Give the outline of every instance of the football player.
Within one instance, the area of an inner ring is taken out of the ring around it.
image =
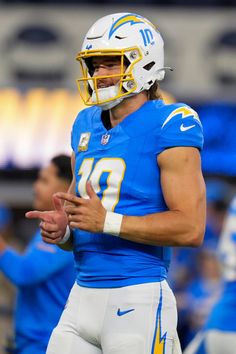
[[[159,94],[158,83],[165,75],[163,40],[158,30],[144,17],[130,13],[117,13],[100,18],[86,34],[82,48],[77,57],[82,71],[82,77],[78,79],[79,91],[87,108],[78,114],[72,129],[72,162],[74,177],[68,193],[58,193],[54,196],[55,210],[48,213],[33,211],[26,215],[31,218],[36,217],[41,219],[41,232],[44,240],[68,249],[73,248],[78,276],[68,301],[68,305],[52,335],[47,350],[47,354],[102,354],[162,354],[181,353],[176,329],[177,321],[176,300],[166,281],[170,259],[170,246],[198,246],[202,242],[205,225],[205,189],[201,169],[200,153],[203,143],[202,127],[197,113],[184,103],[165,105]]]

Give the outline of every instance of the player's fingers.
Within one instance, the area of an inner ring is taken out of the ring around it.
[[[79,228],[80,224],[79,222],[69,222],[69,227],[75,229],[79,229],[80,227]]]
[[[54,197],[52,197],[55,210],[60,211],[64,210],[63,209],[62,200],[60,198],[59,199],[55,193],[53,196]]]
[[[81,204],[82,201],[83,203],[83,199],[76,196],[72,194],[61,192],[59,192],[55,194],[55,196],[62,200],[66,201],[75,205],[77,205]]]
[[[40,228],[45,231],[48,232],[54,232],[58,231],[58,226],[57,224],[53,224],[43,221],[41,221],[40,224]]]
[[[97,199],[98,197],[94,190],[90,181],[87,181],[86,184],[86,191],[90,199],[95,198]]]
[[[66,205],[64,209],[67,214],[76,214],[80,213],[80,208],[78,207],[73,206],[69,205]]]
[[[87,225],[85,223],[84,224],[82,220],[78,221],[77,222],[75,221],[69,222],[69,225],[71,229],[78,229],[87,231]]]
[[[61,232],[48,232],[44,230],[41,229],[41,233],[42,237],[45,237],[52,240],[56,240],[59,239],[60,241],[61,237]]]
[[[42,235],[42,238],[44,242],[51,244],[58,244],[60,240],[55,240]]]
[[[71,215],[71,213],[68,217],[69,223],[72,222],[79,222],[83,219],[82,215],[77,214],[75,215]]]
[[[32,219],[36,218],[40,219],[44,221],[50,221],[50,219],[49,214],[48,216],[45,212],[34,210],[36,211],[30,211],[25,214],[26,217],[30,219]]]

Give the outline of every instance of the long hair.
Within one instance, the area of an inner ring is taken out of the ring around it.
[[[148,100],[155,100],[162,99],[162,97],[159,85],[157,81],[156,80],[152,86],[151,86],[147,92],[148,96]]]

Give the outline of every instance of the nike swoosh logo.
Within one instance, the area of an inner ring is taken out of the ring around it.
[[[123,311],[120,310],[120,307],[117,312],[118,317],[119,316],[122,316],[126,314],[135,310],[136,309],[131,309]]]
[[[182,131],[186,131],[190,129],[191,129],[196,126],[195,124],[190,126],[184,126],[184,124],[181,124],[180,129]]]

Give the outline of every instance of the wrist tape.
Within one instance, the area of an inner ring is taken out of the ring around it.
[[[59,243],[59,244],[63,244],[67,242],[70,237],[71,233],[71,231],[68,225],[67,224],[66,231],[63,237]]]
[[[124,215],[116,213],[108,211],[107,210],[106,215],[103,229],[103,233],[111,234],[115,236],[119,236],[120,233],[123,216]]]

